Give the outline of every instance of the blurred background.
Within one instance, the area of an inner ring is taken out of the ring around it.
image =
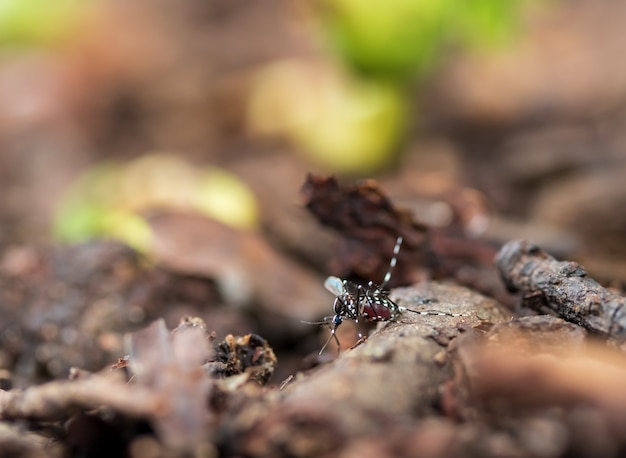
[[[30,377],[61,377],[71,364],[96,369],[123,353],[122,333],[163,315],[171,328],[185,312],[202,316],[221,339],[227,333],[260,332],[277,349],[286,374],[305,354],[318,348],[326,335],[312,333],[300,320],[315,320],[331,311],[332,297],[322,289],[337,236],[322,227],[303,209],[300,189],[308,172],[337,175],[343,183],[374,176],[397,205],[412,210],[416,219],[436,229],[459,223],[465,237],[497,244],[516,238],[530,238],[552,254],[581,261],[592,275],[615,285],[626,277],[626,64],[625,3],[606,0],[342,0],[233,2],[228,0],[91,0],[5,0],[0,2],[0,307],[4,318],[0,365]]]

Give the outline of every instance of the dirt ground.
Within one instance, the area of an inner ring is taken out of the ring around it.
[[[625,342],[626,228],[626,115],[625,6],[616,1],[558,0],[524,19],[523,33],[504,49],[471,53],[451,48],[428,78],[406,94],[414,115],[404,143],[384,167],[371,173],[340,173],[315,161],[284,139],[259,136],[248,128],[246,101],[258,70],[271,63],[300,60],[315,66],[329,56],[311,31],[310,10],[300,2],[258,0],[247,4],[229,1],[110,0],[105,14],[76,40],[62,49],[0,52],[0,457],[553,457],[622,456],[626,450]],[[51,236],[63,194],[80,173],[106,161],[129,161],[153,152],[167,153],[198,169],[209,165],[231,173],[252,192],[259,210],[255,229],[239,229],[197,212],[159,205],[141,210],[154,238],[148,252],[108,238],[67,244]],[[351,292],[382,322],[346,312]],[[331,292],[323,284],[330,275],[348,281]],[[394,257],[397,261],[386,289],[378,290]]]

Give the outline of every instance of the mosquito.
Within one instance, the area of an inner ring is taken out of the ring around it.
[[[337,328],[347,319],[353,320],[357,325],[359,341],[364,339],[358,323],[360,319],[371,322],[382,321],[395,321],[400,314],[406,311],[422,315],[431,315],[456,317],[469,316],[464,314],[435,311],[431,310],[425,311],[419,311],[400,306],[389,297],[389,292],[386,288],[391,278],[403,240],[402,236],[398,236],[393,252],[388,269],[381,284],[377,285],[370,281],[365,285],[350,281],[341,279],[335,276],[329,276],[324,283],[325,288],[335,296],[333,307],[333,315],[325,317],[323,321],[314,324],[329,324],[331,334],[319,352],[320,356],[333,338],[337,342],[339,352],[340,343],[336,335]]]

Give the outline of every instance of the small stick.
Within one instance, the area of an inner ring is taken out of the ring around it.
[[[626,341],[626,298],[615,294],[587,276],[585,269],[575,262],[566,261],[560,262],[533,244],[526,241],[517,240],[505,244],[496,257],[496,263],[503,279],[510,291],[522,291],[526,299],[523,304],[540,312],[547,308],[563,319],[579,325],[594,333],[607,335],[621,341]]]
[[[155,415],[165,404],[165,396],[142,387],[129,385],[119,380],[107,378],[97,375],[91,377],[75,380],[54,381],[22,390],[0,391],[0,419],[16,419],[21,418],[45,420],[49,421],[63,419],[71,415],[74,409],[88,409],[100,406],[107,406],[128,415],[138,417],[149,417]]]

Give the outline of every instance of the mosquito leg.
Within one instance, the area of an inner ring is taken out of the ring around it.
[[[383,281],[378,289],[384,290],[391,278],[392,272],[397,263],[397,255],[399,254],[400,248],[403,242],[402,236],[398,236],[396,243],[393,250],[393,255],[390,261],[389,268],[387,272],[384,277]]]
[[[338,354],[340,354],[340,343],[336,335],[336,329],[334,328],[332,329],[331,330],[331,334],[328,339],[320,350],[319,355],[323,355],[322,354],[327,346],[334,337],[335,342],[336,340]]]

